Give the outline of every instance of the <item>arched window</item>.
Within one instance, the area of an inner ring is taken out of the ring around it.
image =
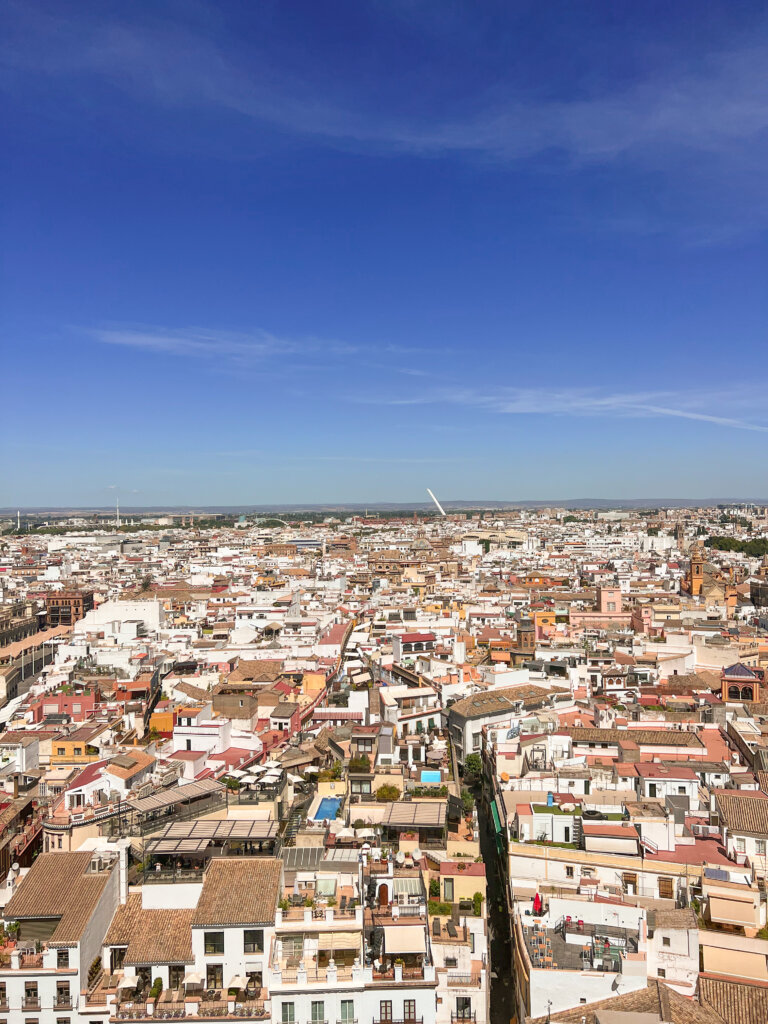
[[[728,690],[728,695],[729,699],[733,699],[738,700],[740,697],[740,691],[738,686],[731,685]]]
[[[750,686],[746,686],[742,688],[741,699],[751,701],[753,700],[753,688]]]

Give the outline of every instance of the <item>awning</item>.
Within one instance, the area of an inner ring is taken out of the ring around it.
[[[758,914],[752,902],[718,897],[710,895],[709,900],[710,917],[717,922],[751,926],[755,924]]]
[[[247,979],[240,975],[235,975],[230,980],[228,984],[228,989],[233,989],[244,990],[247,986]]]
[[[425,929],[423,925],[406,925],[402,926],[384,926],[384,950],[387,955],[406,953],[415,954],[426,954],[426,944]]]
[[[361,932],[335,931],[337,932],[323,932],[318,935],[318,948],[322,951],[345,950],[352,950],[359,949],[361,945]]]
[[[422,882],[420,877],[395,877],[393,880],[393,891],[395,894],[422,895]]]
[[[183,983],[185,985],[202,985],[202,977],[199,973],[195,972],[189,972],[184,976]]]
[[[495,800],[492,800],[490,806],[496,832],[501,833],[502,829],[501,821]]]

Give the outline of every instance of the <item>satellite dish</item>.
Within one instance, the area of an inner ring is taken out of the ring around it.
[[[402,866],[405,861],[405,856],[402,851],[398,851],[395,858],[397,866]]]
[[[411,855],[414,861],[421,860],[422,854],[419,848],[414,848]]]

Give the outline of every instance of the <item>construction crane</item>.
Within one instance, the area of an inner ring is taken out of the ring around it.
[[[427,488],[427,492],[430,496],[432,500],[435,504],[438,510],[443,517],[446,517],[447,514],[431,490],[432,489]]]

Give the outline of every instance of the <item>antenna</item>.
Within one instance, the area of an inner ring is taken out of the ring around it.
[[[436,497],[431,490],[432,489],[427,488],[427,492],[430,496],[442,516],[446,518],[446,513]]]

